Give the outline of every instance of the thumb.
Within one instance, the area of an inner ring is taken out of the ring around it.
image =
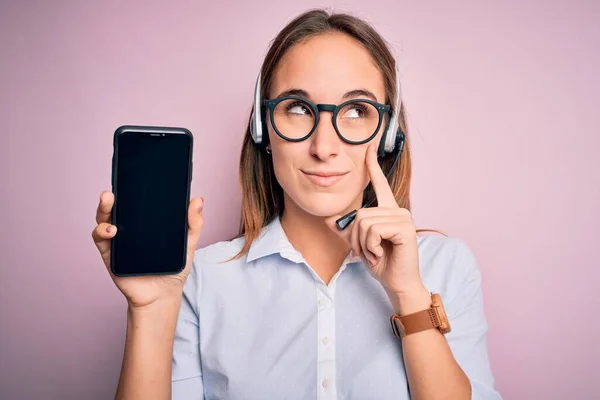
[[[199,241],[204,222],[202,211],[204,200],[200,196],[199,198],[195,198],[190,202],[188,212],[188,251],[192,253],[194,252]]]

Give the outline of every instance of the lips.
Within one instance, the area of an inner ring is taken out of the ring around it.
[[[301,171],[306,176],[308,180],[317,185],[323,187],[329,187],[334,185],[344,178],[344,176],[348,174],[348,172],[343,172],[321,171]]]

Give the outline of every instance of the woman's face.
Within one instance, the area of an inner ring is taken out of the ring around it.
[[[313,134],[307,139],[301,142],[286,141],[277,135],[269,120],[267,124],[275,174],[284,191],[286,209],[296,206],[313,215],[323,217],[344,213],[348,210],[360,207],[364,190],[369,181],[365,160],[366,152],[370,144],[379,144],[385,123],[384,119],[375,139],[360,145],[351,145],[341,140],[334,129],[331,112],[321,112],[320,120]],[[275,72],[269,94],[271,99],[278,97],[284,92],[297,89],[306,93],[306,97],[315,104],[324,103],[338,105],[352,98],[369,98],[385,105],[385,89],[383,77],[368,51],[356,40],[344,34],[335,33],[316,36],[292,47],[281,60]],[[354,92],[349,98],[348,92]]]

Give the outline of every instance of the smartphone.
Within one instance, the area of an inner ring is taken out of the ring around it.
[[[193,139],[192,133],[186,128],[125,125],[118,128],[114,134],[112,169],[112,189],[115,199],[112,211],[112,224],[117,227],[117,233],[111,242],[111,271],[118,276],[129,276],[171,274],[179,273],[185,268],[186,260],[188,223],[187,214],[189,204],[193,165],[192,161]]]

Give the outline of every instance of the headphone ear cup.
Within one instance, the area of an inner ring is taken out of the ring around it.
[[[386,129],[383,134],[381,138],[381,140],[379,144],[377,153],[379,158],[383,158],[386,154],[386,141],[388,134],[388,130],[386,126]]]
[[[395,66],[396,82],[396,98],[394,103],[395,109],[393,113],[391,113],[384,133],[381,142],[384,146],[380,146],[380,154],[384,155],[393,153],[396,149],[397,142],[399,138],[397,136],[401,130],[399,127],[399,118],[402,104],[400,79],[398,65]]]
[[[253,140],[256,145],[262,146],[264,143],[265,126],[264,123],[264,113],[263,108],[261,104],[261,95],[260,91],[261,79],[261,75],[260,72],[255,83],[254,98],[254,105],[251,117],[250,126],[250,132]]]
[[[262,136],[261,145],[265,150],[269,143],[269,137],[266,119],[266,111],[264,107],[261,107],[261,111],[260,113],[261,117],[261,121],[260,121],[262,128]]]
[[[256,144],[260,144],[260,141],[256,138],[258,138],[258,135],[256,127],[256,113],[253,109],[250,121],[250,131],[251,137],[254,143]]]
[[[406,136],[403,131],[399,128],[398,128],[395,141],[395,146],[396,150],[402,153],[404,149],[405,144]]]
[[[394,152],[395,144],[395,139],[396,133],[394,129],[396,125],[393,120],[393,117],[390,117],[385,127],[384,133],[382,135],[380,143],[378,149],[378,156],[383,158],[386,154],[390,154]]]

